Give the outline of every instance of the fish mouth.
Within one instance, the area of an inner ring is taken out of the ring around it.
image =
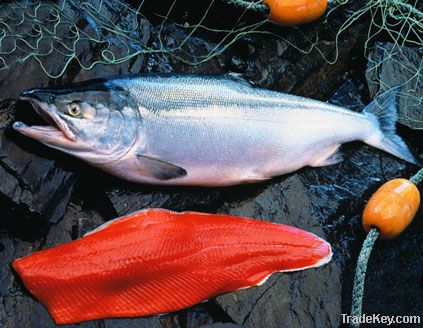
[[[76,142],[76,136],[70,129],[66,123],[56,112],[49,104],[38,97],[36,93],[32,92],[24,92],[18,97],[22,100],[30,102],[35,111],[50,125],[40,125],[28,126],[22,122],[18,121],[13,124],[13,128],[19,132],[29,137],[48,143],[65,143],[67,144]]]

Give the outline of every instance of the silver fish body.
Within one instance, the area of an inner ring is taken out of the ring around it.
[[[396,108],[395,97],[391,94],[383,95],[368,106],[361,114],[323,102],[253,87],[247,83],[225,78],[178,75],[148,75],[127,77],[85,83],[83,87],[77,86],[55,89],[33,89],[23,93],[22,98],[31,101],[38,112],[49,113],[61,132],[66,127],[76,140],[55,143],[34,132],[34,128],[18,123],[16,129],[51,146],[72,154],[114,175],[130,181],[153,184],[182,185],[222,186],[266,180],[274,176],[291,172],[305,166],[321,166],[333,164],[343,160],[337,151],[341,143],[360,140],[411,162],[416,161],[400,138],[395,135]],[[77,119],[68,114],[70,104],[78,103],[82,113]]]

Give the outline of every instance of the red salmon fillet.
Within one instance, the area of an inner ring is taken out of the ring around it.
[[[331,257],[331,249],[329,244],[311,233],[288,226],[238,217],[190,212],[178,213],[160,209],[151,209],[134,213],[106,224],[80,239],[15,260],[12,264],[31,293],[46,307],[57,324],[66,324],[101,318],[144,316],[171,312],[183,309],[219,294],[261,284],[272,273],[280,271],[292,271],[318,266],[328,262]]]

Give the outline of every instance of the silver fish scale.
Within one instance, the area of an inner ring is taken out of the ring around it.
[[[310,109],[329,109],[339,111],[338,107],[305,98],[284,94],[274,91],[255,88],[250,85],[246,82],[240,82],[229,79],[209,77],[183,76],[172,76],[166,77],[149,76],[145,77],[138,77],[115,80],[114,83],[120,87],[127,89],[138,103],[153,112],[199,108],[209,107],[210,110],[215,109],[219,110],[223,107],[242,108],[248,108],[247,114],[251,113],[251,108],[257,108],[262,109],[266,108],[279,109],[283,108]],[[343,113],[350,114],[350,112],[340,109]]]
[[[146,143],[138,152],[170,162],[184,168],[188,173],[186,177],[167,181],[166,184],[178,184],[225,185],[243,182],[259,181],[277,175],[293,171],[316,160],[320,153],[343,142],[361,138],[369,132],[369,124],[363,124],[367,119],[364,115],[346,110],[329,104],[304,98],[252,87],[246,83],[242,83],[228,79],[208,77],[174,76],[149,76],[114,80],[114,84],[127,90],[138,104],[143,118],[141,139]]]

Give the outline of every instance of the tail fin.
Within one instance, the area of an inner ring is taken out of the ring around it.
[[[380,95],[364,108],[363,113],[379,127],[382,136],[378,135],[377,137],[373,136],[363,141],[379,149],[383,150],[408,162],[418,165],[420,164],[410,151],[402,139],[397,135],[395,126],[397,119],[397,102],[395,90],[388,90]]]

